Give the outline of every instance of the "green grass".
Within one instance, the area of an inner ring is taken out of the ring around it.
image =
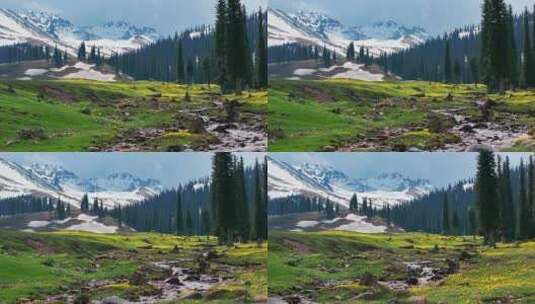
[[[221,97],[217,86],[196,85],[190,86],[144,81],[128,83],[121,82],[111,83],[82,80],[27,81],[1,80],[0,86],[0,150],[5,151],[76,152],[105,147],[119,140],[117,136],[127,136],[132,131],[143,128],[157,128],[174,123],[176,113],[181,110],[191,110],[208,107],[209,115],[216,117],[224,114],[213,106],[212,99],[230,100],[238,99],[246,110],[256,113],[264,113],[267,102],[265,92],[246,92],[241,96],[226,95]],[[150,139],[147,144],[151,146],[151,150],[164,151],[170,147],[179,145],[196,147],[212,140],[209,134],[195,134],[195,136],[177,139],[170,137]],[[37,130],[43,128],[46,138],[23,139],[19,135],[23,129]],[[184,100],[187,91],[191,101]]]
[[[270,141],[269,150],[273,152],[326,151],[345,149],[360,151],[373,151],[396,150],[402,147],[435,150],[448,143],[459,141],[453,134],[444,133],[428,134],[428,114],[433,110],[462,108],[466,116],[476,118],[481,114],[474,101],[487,99],[485,86],[463,85],[452,85],[424,82],[370,82],[350,80],[289,81],[285,80],[274,80],[270,82],[269,97],[269,121]],[[530,114],[535,113],[535,91],[517,91],[504,94],[487,96],[497,102],[493,114],[496,122],[511,122],[511,114],[518,115],[514,122],[535,129],[535,118]],[[372,142],[368,147],[352,146],[359,143],[367,142],[382,134],[386,130],[390,131],[381,142]],[[531,147],[531,142],[518,147]]]
[[[216,285],[210,290],[204,299],[194,300],[189,303],[199,303],[211,300],[216,303],[229,303],[243,297],[249,302],[266,297],[267,289],[266,259],[267,245],[248,244],[231,247],[217,246],[215,238],[181,237],[151,233],[136,233],[107,235],[77,232],[30,233],[7,231],[0,231],[0,303],[15,303],[21,299],[42,299],[49,295],[57,295],[76,290],[91,280],[106,280],[111,281],[106,286],[90,290],[90,299],[100,299],[113,295],[133,299],[147,290],[152,289],[149,285],[135,286],[127,281],[134,273],[154,261],[170,261],[178,259],[191,260],[189,267],[195,267],[195,257],[206,248],[214,248],[222,255],[216,262],[228,265],[235,265],[234,273],[224,273],[232,279]],[[180,253],[171,253],[175,245],[180,248]]]
[[[292,232],[271,231],[269,241],[269,257],[268,262],[269,294],[282,296],[299,294],[319,303],[387,303],[394,299],[404,303],[412,296],[424,296],[428,303],[495,303],[499,300],[514,299],[515,303],[532,303],[535,299],[535,259],[535,241],[518,244],[499,244],[497,250],[481,246],[481,240],[470,237],[447,237],[423,233],[367,234],[333,231],[300,233]],[[463,250],[475,255],[473,259],[461,262],[459,272],[449,276],[441,283],[412,288],[405,292],[394,292],[379,286],[363,286],[358,283],[363,273],[370,273],[382,280],[404,280],[408,275],[403,262],[432,261],[436,267],[444,267],[444,259],[458,259]],[[370,293],[366,299],[356,299],[357,295]]]

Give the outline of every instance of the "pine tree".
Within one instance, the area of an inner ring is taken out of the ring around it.
[[[182,201],[180,191],[179,191],[177,195],[177,198],[175,212],[175,230],[177,235],[179,235],[183,233],[184,229],[183,220]]]
[[[503,232],[503,240],[506,242],[510,242],[515,238],[516,224],[516,218],[515,205],[513,200],[513,196],[511,188],[511,182],[510,161],[508,156],[502,166],[501,173],[500,189],[501,211],[500,210],[501,218],[501,224]]]
[[[454,65],[454,83],[460,83],[462,82],[461,75],[461,67],[460,63],[458,59],[456,59]]]
[[[527,88],[531,88],[535,86],[535,71],[534,56],[530,32],[529,21],[529,13],[526,7],[524,14],[524,45],[523,54],[524,58],[523,63],[524,85]]]
[[[478,61],[476,57],[472,57],[470,60],[470,70],[473,82],[474,82],[476,89],[480,79],[480,73],[479,68]]]
[[[494,246],[496,241],[496,234],[499,227],[499,208],[500,210],[497,189],[496,164],[493,152],[487,151],[483,151],[479,153],[477,164],[476,185],[475,184],[476,193],[476,207],[477,209],[479,230],[483,233],[486,245]]]
[[[452,231],[454,235],[459,235],[460,223],[460,221],[457,210],[456,212],[455,210],[454,213],[452,221]]]
[[[513,11],[511,4],[509,6],[507,20],[508,18],[508,30],[507,30],[509,37],[510,44],[509,46],[510,50],[509,75],[509,79],[512,89],[517,88],[519,83],[518,54],[516,41],[515,34],[515,27]]]
[[[450,221],[449,206],[447,194],[446,195],[445,193],[443,202],[442,221],[443,225],[442,223],[443,228],[442,231],[444,235],[447,235],[451,233]]]
[[[217,64],[217,69],[219,72],[218,81],[222,89],[224,90],[227,80],[226,74],[227,60],[227,30],[227,22],[228,18],[227,13],[227,7],[226,0],[218,0],[216,8],[216,15],[215,38],[215,53]]]
[[[354,42],[351,42],[348,47],[347,52],[347,53],[346,57],[348,61],[354,61],[355,59],[355,49]]]
[[[445,65],[444,63],[445,69],[445,82],[447,83],[451,83],[452,81],[452,72],[450,48],[450,44],[449,39],[447,42],[446,40],[445,53]]]
[[[82,42],[79,48],[78,53],[78,60],[81,61],[85,61],[86,59],[86,47],[85,42]]]
[[[353,195],[350,201],[350,211],[354,212],[358,212],[358,201],[357,194],[353,194]]]
[[[195,73],[194,64],[192,59],[190,58],[188,61],[186,69],[187,74],[186,72],[187,83],[191,85],[192,84],[194,83]]]
[[[184,64],[183,47],[182,40],[179,40],[178,45],[177,55],[176,64],[176,76],[177,82],[181,84],[185,82],[185,68]]]
[[[187,235],[193,235],[194,233],[194,227],[192,217],[190,212],[185,212],[187,213],[186,217],[186,221],[185,226],[186,224],[186,229]]]
[[[267,46],[267,37],[265,33],[265,28],[264,15],[262,11],[263,10],[259,10],[258,15],[258,35],[257,58],[258,88],[267,88],[268,82],[267,59],[268,55]]]
[[[257,241],[263,240],[267,239],[267,223],[266,202],[266,198],[264,195],[265,184],[266,180],[262,178],[262,171],[260,165],[257,160],[255,164],[255,196],[255,220],[256,226],[255,228]]]

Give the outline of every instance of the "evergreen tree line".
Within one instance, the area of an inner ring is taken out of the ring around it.
[[[85,42],[82,42],[79,48],[78,49],[77,56],[77,60],[82,62],[86,62],[98,66],[102,65],[105,61],[104,55],[101,52],[101,48],[94,45],[90,47],[90,51],[88,53],[88,47],[87,47]]]
[[[444,188],[435,190],[430,193],[412,201],[396,206],[390,207],[389,214],[389,220],[396,225],[408,231],[423,231],[438,234],[444,233],[450,235],[470,235],[474,234],[475,230],[473,219],[473,210],[475,195],[473,188],[473,181],[468,180],[459,182]],[[448,220],[444,221],[445,216]]]
[[[282,45],[269,47],[268,64],[279,63],[288,63],[293,61],[314,60],[318,63],[320,63],[328,67],[335,63],[337,54],[336,52],[325,47],[313,46],[297,43],[287,43]],[[346,54],[346,60],[364,64],[370,64],[374,62],[368,48],[361,47],[357,48],[352,42],[347,49]]]
[[[29,43],[21,43],[19,44],[9,45],[0,47],[0,63],[4,63],[13,64],[20,63],[25,61],[42,60],[52,61],[56,67],[60,67],[64,65],[64,63],[68,61],[69,57],[66,51],[61,51],[56,47],[52,49],[47,45],[36,46]]]
[[[321,213],[330,219],[334,219],[342,211],[339,205],[330,201],[331,200],[318,197],[311,197],[299,195],[293,195],[284,198],[270,199],[268,205],[268,216],[281,216],[312,212],[317,212]]]
[[[141,202],[125,206],[118,206],[104,213],[117,219],[120,224],[125,224],[139,231],[152,231],[182,235],[213,235],[218,236],[221,242],[228,243],[238,241],[263,240],[267,239],[266,198],[267,181],[266,176],[267,165],[258,163],[252,167],[245,167],[242,160],[229,153],[218,153],[214,155],[212,178],[192,182],[174,189],[165,191],[156,196]]]
[[[0,216],[10,216],[33,213],[44,212],[51,212],[55,213],[58,219],[65,219],[71,212],[71,208],[69,204],[65,203],[60,199],[56,199],[26,195],[27,196],[23,196],[12,198],[8,198],[0,200]]]
[[[483,235],[487,243],[492,245],[498,240],[509,242],[516,240],[523,240],[535,237],[535,166],[533,157],[522,161],[519,167],[512,168],[509,159],[497,156],[490,152],[481,152],[478,158],[477,174],[475,180],[463,181],[439,190],[434,191],[424,197],[390,208],[390,218],[392,222],[408,231],[423,231],[433,233],[441,233],[447,235]]]
[[[486,83],[490,92],[501,92],[506,89],[525,88],[535,88],[535,14],[527,9],[520,15],[514,15],[511,6],[507,6],[503,0],[484,0],[482,7],[482,21],[480,26],[468,26],[429,40],[424,43],[400,52],[391,54],[385,54],[373,60],[388,72],[392,72],[404,79],[454,83]]]
[[[102,200],[96,197],[94,198],[92,203],[90,203],[87,193],[86,195],[85,193],[81,200],[80,205],[80,209],[82,213],[91,214],[95,216],[103,217],[107,215],[108,215],[109,211],[107,207],[105,206],[104,205]]]
[[[249,172],[248,177],[244,168],[243,160],[236,157],[230,153],[216,153],[213,160],[211,195],[209,207],[212,224],[212,231],[218,238],[221,243],[232,243],[237,241],[262,240],[267,240],[267,161],[262,164],[257,162]],[[251,185],[247,188],[247,179]],[[250,194],[246,193],[249,188]]]
[[[267,87],[267,14],[261,11],[247,17],[245,9],[238,0],[230,0],[218,5],[218,20],[216,26],[199,26],[167,38],[162,39],[131,52],[123,54],[113,54],[106,62],[113,66],[117,74],[122,73],[126,74],[137,80],[154,80],[168,82],[176,82],[185,84],[200,83],[218,83],[223,87],[233,89],[238,82],[242,87]],[[233,8],[232,12],[229,7]]]

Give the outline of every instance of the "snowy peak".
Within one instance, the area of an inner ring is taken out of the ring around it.
[[[140,27],[132,25],[124,21],[110,21],[101,25],[91,26],[81,26],[73,24],[72,22],[57,15],[46,12],[34,11],[29,11],[17,12],[10,10],[0,9],[0,45],[9,45],[19,43],[31,43],[39,45],[47,45],[51,47],[55,46],[72,54],[76,54],[76,51],[83,40],[87,45],[101,47],[105,55],[109,55],[113,52],[121,53],[133,50],[156,40],[159,36],[155,29],[146,26]]]
[[[412,200],[428,193],[434,189],[430,182],[424,179],[413,179],[398,173],[382,173],[375,177],[355,179],[329,165],[304,163],[300,165],[293,165],[269,157],[268,162],[268,183],[269,197],[273,199],[286,197],[294,195],[317,196],[329,199],[346,207],[352,195],[356,193],[360,200],[367,198],[375,205],[380,208],[389,205],[393,205]]]
[[[325,46],[343,55],[348,45],[353,41],[357,47],[364,47],[369,48],[372,55],[379,55],[385,52],[389,53],[399,51],[423,42],[430,37],[425,30],[419,27],[408,27],[391,20],[375,22],[369,25],[347,26],[332,17],[317,12],[301,11],[294,14],[277,9],[268,9],[269,29],[269,46],[275,46],[287,43],[297,43],[321,46]]]
[[[97,197],[103,200],[105,205],[111,206],[128,204],[154,196],[163,191],[163,186],[159,181],[152,179],[142,179],[129,173],[115,173],[105,177],[84,179],[69,171],[59,166],[48,164],[34,164],[24,167],[6,160],[0,159],[0,198],[16,197],[26,195],[46,196],[55,198],[59,197],[71,204],[78,205],[82,196],[87,192],[91,198]]]
[[[395,173],[383,173],[373,178],[365,179],[360,180],[373,189],[379,189],[385,191],[404,191],[413,189],[417,189],[430,190],[434,188],[429,181],[425,179],[412,179],[405,176],[399,173],[393,172]]]
[[[136,191],[143,188],[150,189],[155,192],[159,192],[163,190],[163,187],[159,181],[152,179],[141,179],[136,177],[129,173],[115,173],[103,178],[95,178],[89,179],[89,185],[97,189],[105,189],[109,191],[117,191],[121,192],[130,191]]]

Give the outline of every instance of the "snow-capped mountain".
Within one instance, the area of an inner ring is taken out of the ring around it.
[[[352,40],[357,48],[362,47],[369,48],[372,55],[379,55],[384,52],[389,53],[398,51],[423,42],[429,38],[428,32],[419,27],[407,27],[392,21],[380,21],[366,26],[346,26],[337,20],[321,13],[300,11],[294,14],[277,9],[268,9],[268,16],[269,46],[275,46],[287,43],[300,43],[321,46],[325,46],[343,55]]]
[[[375,206],[380,207],[388,205],[394,205],[420,197],[432,191],[434,187],[426,179],[412,179],[399,173],[384,173],[372,178],[356,179],[348,176],[344,173],[328,165],[306,163],[301,165],[295,165],[269,158],[268,163],[268,189],[270,198],[280,198],[295,195],[317,196],[327,198],[344,206],[348,206],[350,198],[356,193],[361,202],[364,198],[370,199]]]
[[[111,21],[98,26],[78,26],[59,16],[45,12],[28,11],[20,12],[4,9],[0,9],[0,45],[9,45],[17,43],[31,43],[53,47],[57,45],[61,50],[65,50],[74,56],[82,41],[86,41],[87,46],[94,46],[102,48],[103,54],[108,56],[115,52],[122,53],[136,49],[157,39],[159,36],[153,28],[147,27],[139,27],[129,24],[124,21]]]
[[[152,179],[143,179],[136,177],[129,173],[118,173],[103,177],[84,179],[61,167],[47,164],[35,164],[25,167],[6,160],[0,159],[0,198],[6,198],[24,195],[32,195],[59,198],[78,207],[83,194],[87,193],[90,199],[97,198],[102,199],[105,205],[112,207],[118,204],[123,205],[143,200],[161,192],[164,188],[159,181]]]

